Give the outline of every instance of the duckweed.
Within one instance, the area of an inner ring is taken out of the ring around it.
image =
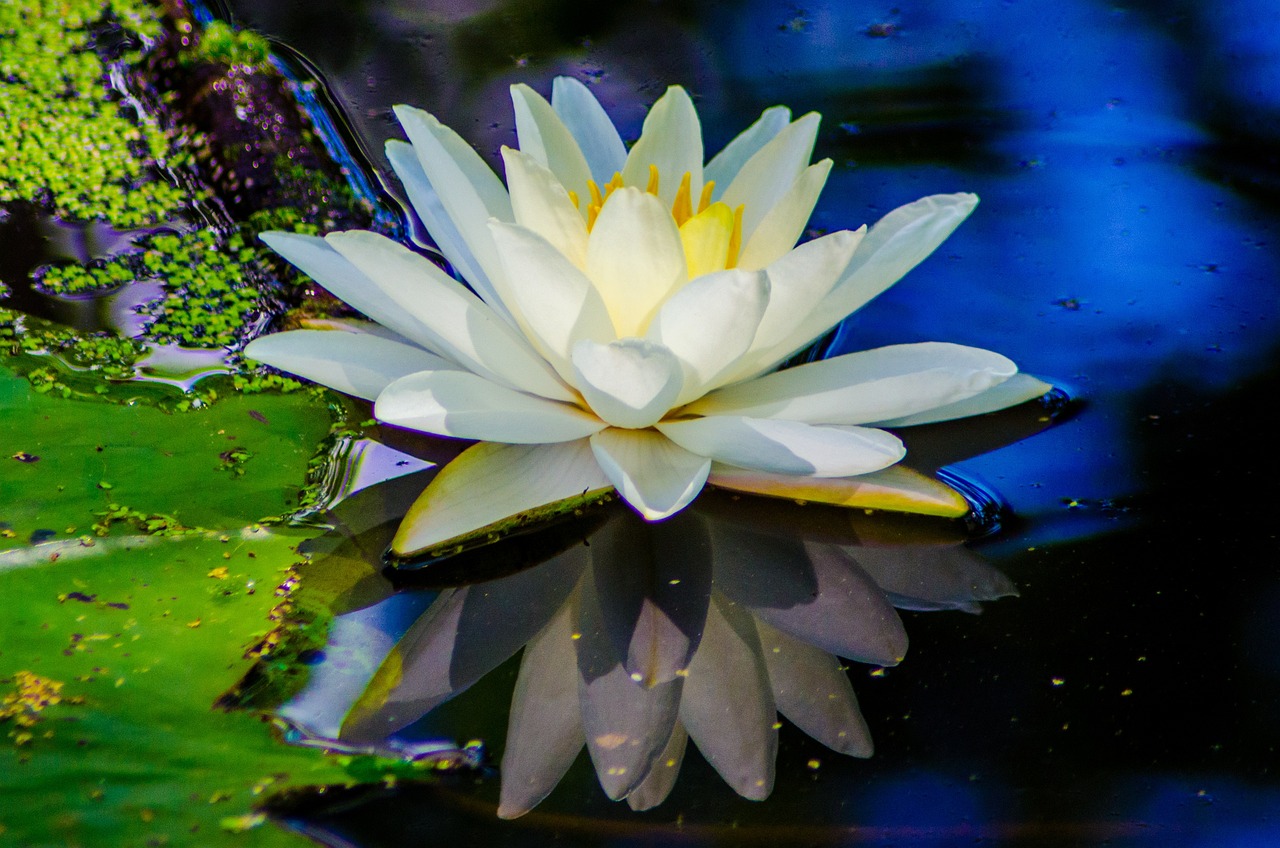
[[[151,116],[123,108],[121,95],[109,86],[106,65],[94,49],[95,31],[110,22],[124,28],[134,36],[125,43],[148,45],[160,37],[161,27],[154,10],[142,0],[59,0],[55,2],[0,2],[0,203],[29,199],[68,220],[104,220],[119,228],[143,226],[170,219],[184,206],[186,191],[158,177],[158,168],[182,165],[190,159]],[[138,61],[139,51],[131,48],[115,58],[127,64]]]
[[[222,20],[213,20],[204,28],[195,47],[183,56],[183,61],[188,63],[203,62],[221,63],[230,67],[241,66],[261,68],[270,64],[270,49],[268,41],[257,33],[248,30],[238,31]]]

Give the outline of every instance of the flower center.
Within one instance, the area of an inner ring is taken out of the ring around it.
[[[735,267],[742,247],[743,204],[733,209],[723,202],[711,200],[715,185],[715,181],[709,181],[703,186],[695,211],[691,193],[691,174],[685,171],[672,205],[672,216],[678,228],[683,246],[690,279],[709,273]],[[622,175],[616,172],[613,177],[602,189],[594,180],[588,180],[590,199],[587,209],[588,232],[592,229],[603,206],[613,192],[625,185]],[[650,165],[649,176],[645,191],[655,196],[659,194],[660,174],[656,165]],[[579,199],[573,191],[568,193],[575,206],[579,206]]]

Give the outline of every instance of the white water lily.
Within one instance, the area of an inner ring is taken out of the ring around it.
[[[284,233],[263,234],[267,244],[380,326],[367,333],[292,331],[255,340],[247,356],[372,401],[379,421],[428,433],[480,441],[442,470],[410,512],[392,546],[400,555],[437,550],[501,522],[613,489],[647,520],[665,519],[687,506],[708,482],[761,494],[954,515],[966,511],[964,500],[940,484],[894,465],[905,456],[902,442],[886,429],[988,412],[1039,396],[1050,388],[993,351],[942,343],[900,345],[841,356],[781,371],[776,367],[892,284],[935,249],[978,203],[973,194],[933,195],[893,211],[870,230],[838,231],[796,246],[831,168],[830,160],[809,164],[820,118],[773,107],[705,165],[699,120],[687,92],[674,86],[654,104],[630,152],[595,97],[577,80],[559,78],[550,103],[523,84],[512,88],[520,150],[504,148],[505,185],[462,138],[424,111],[401,106],[396,111],[411,143],[389,142],[388,155],[415,208],[445,257],[470,286],[469,290],[421,255],[372,231],[342,232],[320,238]]]

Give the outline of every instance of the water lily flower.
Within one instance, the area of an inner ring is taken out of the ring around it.
[[[372,401],[380,421],[432,434],[479,441],[441,471],[409,513],[391,547],[398,555],[440,550],[508,523],[567,508],[613,490],[647,520],[662,520],[684,509],[709,483],[774,496],[958,515],[968,508],[959,494],[900,467],[904,446],[889,428],[989,412],[1042,395],[1050,389],[995,352],[945,343],[895,345],[777,371],[777,366],[891,285],[934,250],[977,205],[973,194],[934,195],[901,207],[868,229],[834,232],[796,246],[831,169],[831,160],[810,164],[820,116],[774,107],[705,164],[700,122],[688,93],[674,85],[653,105],[631,150],[585,85],[560,77],[548,102],[524,84],[512,87],[519,149],[503,148],[505,185],[462,138],[426,112],[404,106],[395,110],[411,143],[390,141],[387,154],[434,241],[469,289],[417,252],[371,231],[340,232],[321,238],[285,233],[264,233],[264,242],[376,323],[369,332],[293,331],[257,339],[245,351],[251,358]]]

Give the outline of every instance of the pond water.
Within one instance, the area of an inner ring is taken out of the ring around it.
[[[972,428],[940,426],[912,447],[926,470],[946,464],[971,492],[1000,500],[998,523],[852,518],[782,504],[768,510],[709,494],[684,520],[646,530],[615,505],[456,564],[444,578],[434,564],[393,582],[381,573],[383,549],[422,482],[434,445],[398,444],[404,455],[362,442],[349,450],[335,533],[312,543],[317,570],[344,573],[331,642],[313,658],[311,683],[279,712],[299,736],[430,758],[438,754],[464,766],[437,781],[293,796],[276,814],[322,844],[374,846],[454,840],[467,844],[835,844],[1256,846],[1279,843],[1280,588],[1275,455],[1257,439],[1275,433],[1280,311],[1276,242],[1280,211],[1280,38],[1256,22],[1270,19],[1267,3],[917,2],[911,4],[521,0],[222,0],[213,11],[272,36],[316,65],[362,151],[357,155],[393,196],[401,192],[380,149],[400,132],[389,109],[400,102],[424,107],[463,134],[493,165],[515,135],[507,87],[521,81],[544,93],[561,73],[586,81],[630,139],[652,101],[672,82],[693,92],[713,152],[776,102],[824,115],[816,155],[836,163],[811,225],[817,232],[858,226],[924,194],[972,190],[983,202],[934,256],[838,329],[828,353],[917,341],[947,341],[997,350],[1072,396],[1064,408],[1025,407]],[[696,725],[727,699],[749,713],[769,679],[732,647],[732,634],[788,632],[787,650],[847,657],[855,713],[818,714],[832,681],[810,673],[775,736],[700,727],[722,771],[689,746],[665,801],[644,812],[606,798],[631,760],[610,761],[603,728],[636,705],[568,696],[547,682],[543,712],[530,708],[529,684],[515,651],[567,610],[597,623],[576,657],[544,652],[542,669],[586,668],[590,652],[636,650],[616,630],[648,614],[661,634],[646,644],[666,692],[678,666],[699,660],[688,632],[721,633],[703,661],[732,672],[673,708]],[[530,749],[506,769],[551,793],[532,813],[510,822],[496,817],[504,752],[578,721],[594,729],[596,765],[576,748]],[[423,691],[405,692],[375,670],[393,650]],[[508,737],[508,720],[521,703],[527,731]],[[361,720],[340,728],[353,703]],[[832,586],[833,559],[847,582]]]

